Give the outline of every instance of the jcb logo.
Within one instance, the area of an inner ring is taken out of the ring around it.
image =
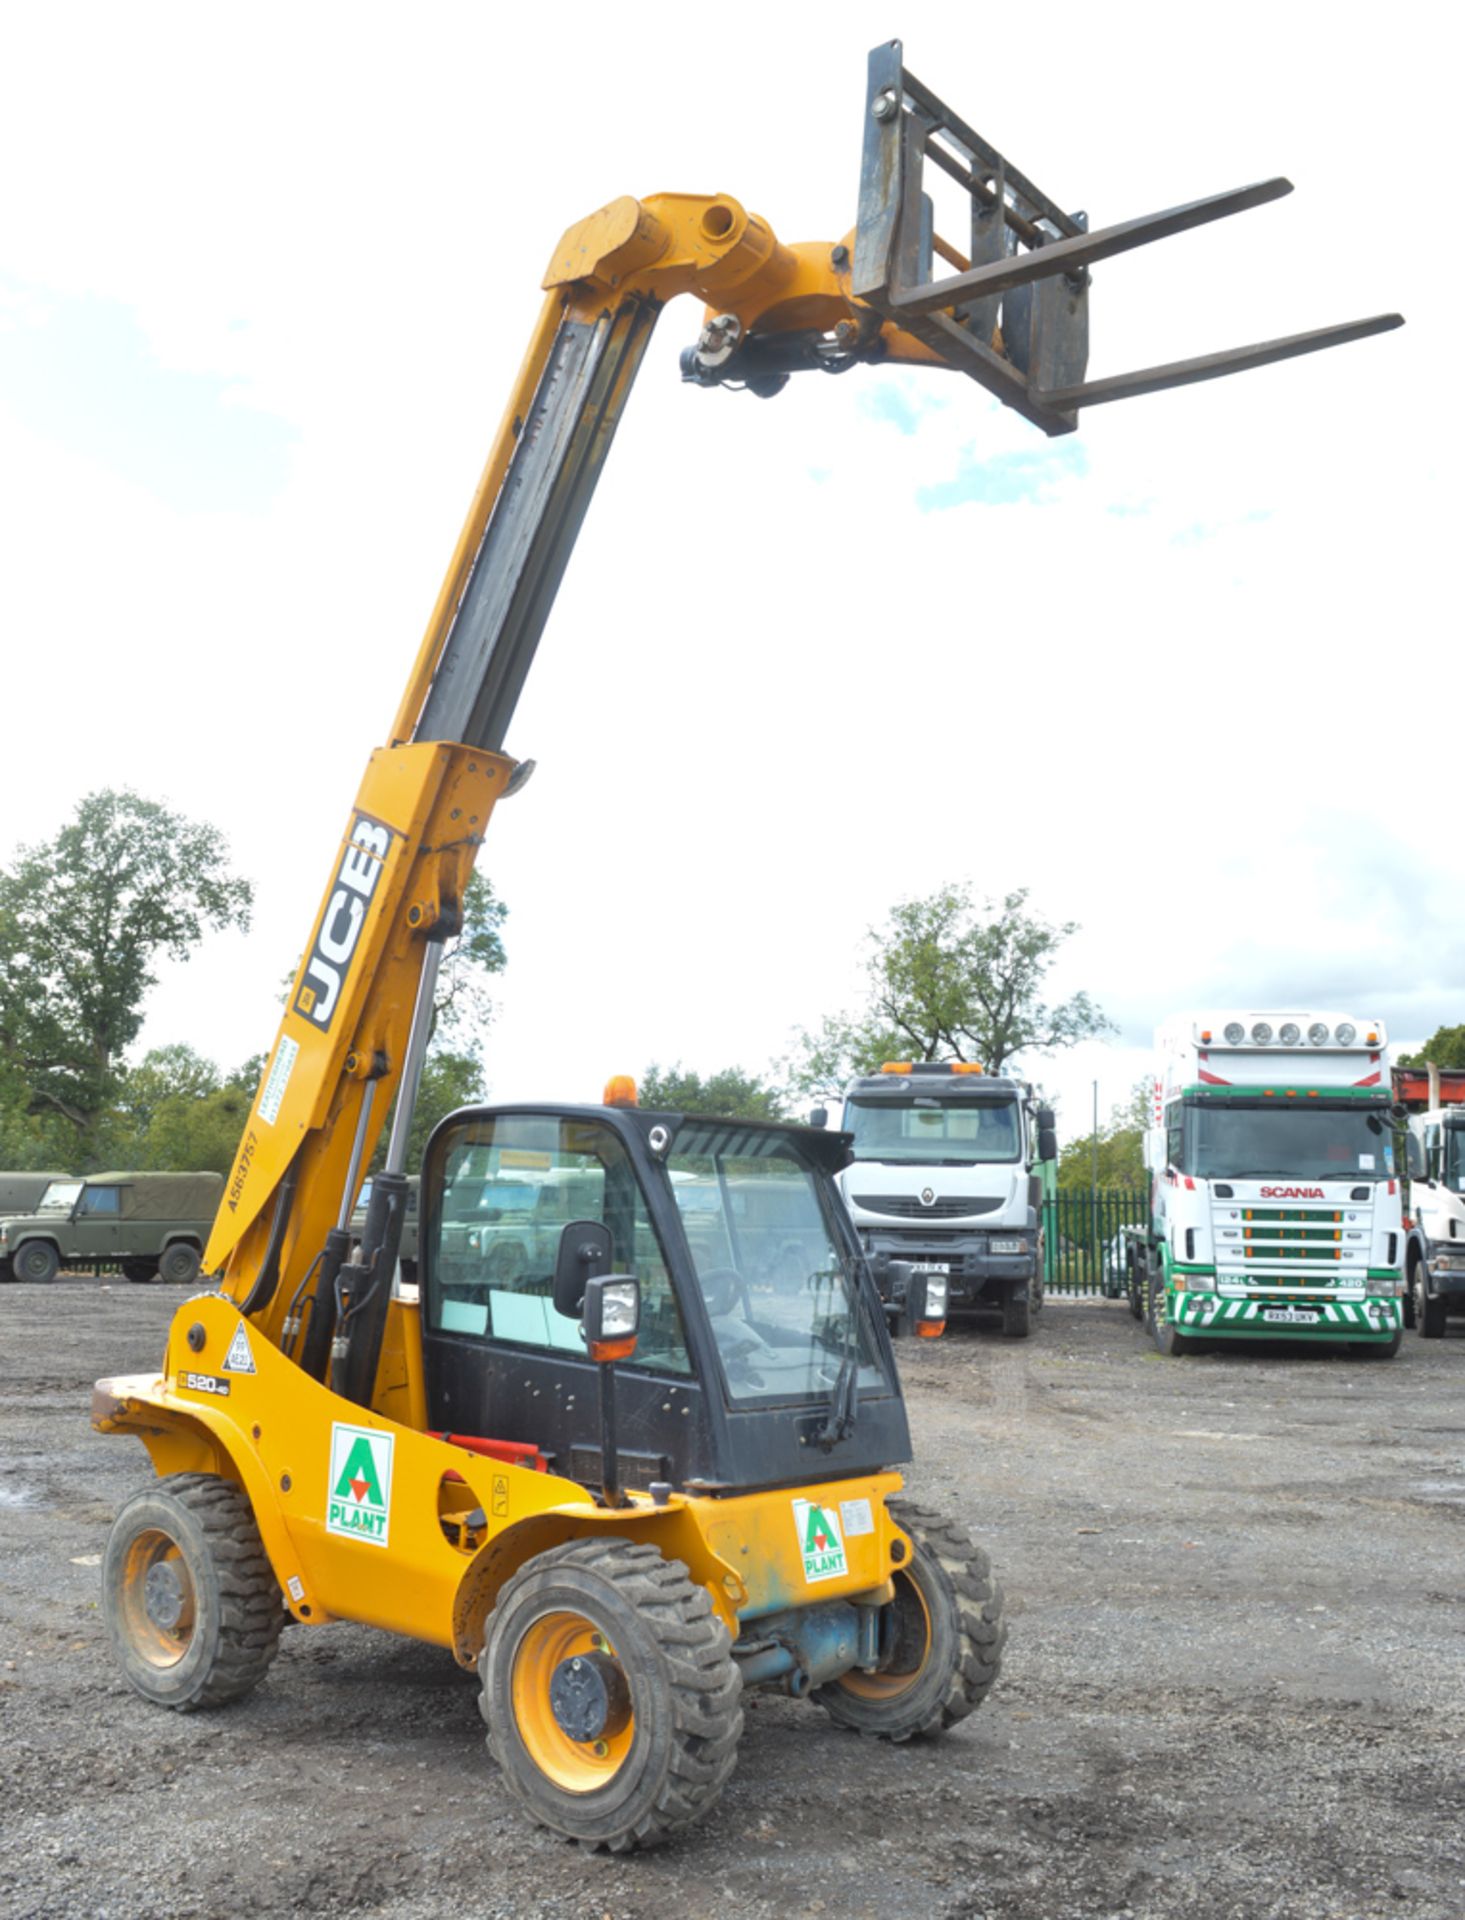
[[[334,887],[299,980],[293,1008],[323,1031],[329,1030],[349,965],[358,944],[368,908],[383,873],[393,836],[391,829],[363,814],[355,817]]]

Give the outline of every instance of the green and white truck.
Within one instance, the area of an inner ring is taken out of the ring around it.
[[[1383,1023],[1331,1013],[1285,1010],[1222,1011],[1173,1017],[1157,1030],[1153,1107],[1145,1144],[1152,1194],[1150,1224],[1131,1244],[1131,1298],[1144,1309],[1160,1352],[1178,1356],[1204,1340],[1347,1341],[1390,1356],[1398,1350],[1403,1322],[1403,1229],[1401,1183]]]

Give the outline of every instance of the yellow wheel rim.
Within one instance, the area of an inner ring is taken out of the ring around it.
[[[524,1748],[540,1772],[564,1791],[583,1795],[604,1787],[615,1777],[628,1758],[635,1735],[634,1710],[619,1730],[588,1742],[575,1741],[560,1725],[551,1706],[550,1686],[562,1661],[590,1654],[616,1657],[605,1635],[586,1617],[569,1611],[555,1611],[539,1617],[524,1632],[514,1653],[511,1677],[511,1698],[515,1724]]]
[[[892,1666],[871,1674],[854,1668],[841,1676],[837,1684],[848,1693],[864,1700],[887,1702],[899,1697],[918,1683],[930,1658],[932,1633],[929,1609],[917,1583],[905,1572],[897,1571],[894,1576],[896,1595],[893,1603],[901,1615],[901,1645]]]
[[[150,1529],[139,1534],[127,1548],[122,1574],[121,1611],[131,1647],[147,1664],[162,1672],[176,1666],[191,1646],[197,1621],[197,1597],[191,1573],[175,1539],[160,1530]]]

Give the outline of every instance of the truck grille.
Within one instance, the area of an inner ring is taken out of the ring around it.
[[[1259,1286],[1326,1286],[1366,1277],[1372,1214],[1353,1209],[1333,1207],[1298,1207],[1274,1208],[1245,1206],[1216,1209],[1213,1215],[1218,1273]],[[1356,1257],[1345,1260],[1345,1250]]]
[[[1000,1198],[959,1197],[955,1198],[938,1197],[928,1205],[913,1196],[882,1196],[851,1193],[850,1201],[864,1211],[896,1218],[926,1220],[979,1216],[999,1209],[1004,1204]]]

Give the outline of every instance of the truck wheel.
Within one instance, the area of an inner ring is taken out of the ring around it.
[[[164,1249],[158,1263],[158,1273],[163,1281],[170,1284],[189,1285],[198,1279],[201,1268],[201,1257],[198,1249],[190,1243],[176,1242]]]
[[[1004,1337],[1015,1339],[1028,1338],[1031,1332],[1031,1318],[1032,1306],[1030,1294],[1010,1291],[1003,1295],[1002,1306],[1002,1330]]]
[[[882,1648],[890,1634],[891,1654],[885,1665],[874,1674],[855,1669],[814,1690],[812,1696],[837,1723],[867,1736],[902,1742],[917,1734],[939,1734],[978,1708],[998,1675],[1006,1633],[1001,1589],[993,1578],[988,1558],[963,1529],[926,1508],[893,1499],[888,1510],[914,1542],[914,1558],[894,1573],[895,1598],[882,1613]]]
[[[137,1284],[150,1284],[157,1276],[158,1269],[154,1262],[143,1260],[124,1260],[121,1264],[121,1271],[127,1281]]]
[[[48,1284],[54,1280],[59,1270],[59,1257],[55,1246],[50,1242],[35,1240],[23,1243],[12,1256],[12,1264],[15,1276],[20,1281],[33,1284]]]
[[[1149,1325],[1157,1349],[1164,1357],[1181,1357],[1192,1352],[1197,1344],[1178,1331],[1168,1316],[1163,1271],[1157,1274],[1151,1269],[1149,1275],[1150,1308],[1149,1313]]]
[[[1144,1322],[1146,1310],[1142,1287],[1142,1271],[1136,1262],[1131,1260],[1128,1270],[1126,1287],[1130,1312],[1133,1319],[1139,1322]]]
[[[735,1765],[742,1725],[741,1680],[724,1626],[682,1562],[666,1559],[654,1546],[615,1537],[576,1540],[532,1558],[506,1583],[490,1618],[479,1666],[488,1745],[514,1798],[540,1823],[577,1841],[618,1852],[657,1845],[697,1819],[716,1802]]]
[[[1444,1340],[1444,1300],[1429,1290],[1429,1268],[1422,1259],[1415,1268],[1415,1283],[1413,1287],[1413,1303],[1415,1307],[1415,1325],[1427,1340]]]
[[[126,1502],[109,1536],[103,1564],[103,1607],[109,1635],[124,1676],[147,1701],[182,1711],[219,1705],[242,1698],[262,1679],[274,1657],[284,1620],[283,1599],[264,1551],[248,1498],[237,1485],[209,1473],[168,1475]]]

